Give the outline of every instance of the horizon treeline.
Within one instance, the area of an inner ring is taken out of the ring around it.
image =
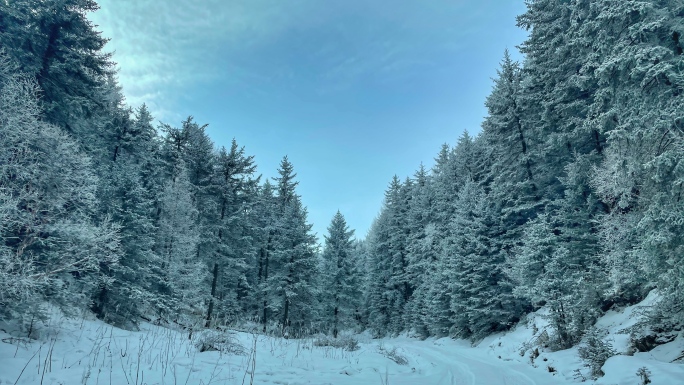
[[[520,48],[525,60],[515,63],[506,51],[486,105],[488,114],[477,137],[464,133],[454,146],[443,145],[431,170],[421,166],[412,178],[392,178],[379,214],[366,239],[356,242],[341,212],[333,217],[321,252],[299,195],[294,166],[284,156],[275,179],[262,181],[253,158],[234,140],[229,148],[216,148],[203,126],[189,117],[177,126],[161,123],[156,128],[147,106],[131,109],[124,102],[111,55],[103,51],[106,41],[86,17],[98,7],[92,0],[0,1],[0,321],[28,325],[45,316],[47,303],[73,315],[87,309],[106,322],[131,329],[144,320],[197,328],[256,323],[263,332],[276,330],[285,335],[370,329],[378,336],[408,332],[421,337],[448,336],[477,340],[494,332],[510,329],[528,313],[547,305],[553,343],[560,348],[574,345],[610,307],[636,303],[655,288],[662,299],[650,313],[648,326],[657,333],[680,329],[684,323],[684,203],[680,201],[684,179],[684,66],[680,37],[684,30],[683,1],[529,0],[517,23],[530,34]]]

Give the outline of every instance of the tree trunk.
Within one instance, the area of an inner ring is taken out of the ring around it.
[[[265,333],[267,328],[268,312],[267,292],[264,292],[263,309],[263,332]],[[268,250],[264,250],[264,282],[266,286],[268,278],[268,273],[269,261]],[[270,245],[270,237],[268,242]]]
[[[337,338],[338,334],[338,319],[339,307],[337,303],[334,309],[334,314],[333,333],[333,337],[336,338]],[[336,302],[338,302],[337,299]]]
[[[529,159],[527,155],[527,144],[524,135],[521,120],[520,122],[520,117],[515,114],[515,120],[522,151],[523,155],[525,159],[525,165],[528,181],[532,182],[533,176]],[[537,189],[536,184],[532,183],[532,187],[535,192]],[[514,102],[514,108],[517,109],[517,103]]]
[[[289,261],[290,265],[288,272],[287,281],[285,287],[284,300],[283,325],[283,334],[285,337],[285,333],[288,327],[290,322],[289,317],[289,311],[290,301],[287,295],[287,289],[292,287],[294,279],[293,280],[294,275],[294,271],[292,270],[292,266],[294,263],[294,254],[291,254]]]
[[[211,318],[213,314],[214,302],[215,299],[219,268],[218,263],[215,263],[213,270],[213,277],[211,291],[211,295],[207,315],[205,327],[211,327]]]
[[[42,66],[40,71],[36,79],[42,89],[45,89],[45,85],[44,83],[48,75],[51,60],[56,53],[55,48],[57,38],[58,38],[60,27],[58,24],[53,24],[50,28],[48,39],[48,43],[45,51],[42,58]]]
[[[598,154],[602,154],[603,148],[601,144],[599,133],[597,130],[593,130],[594,137],[595,143],[595,147],[598,153]]]
[[[267,301],[268,300],[264,299],[263,304],[263,317],[262,315],[263,323],[263,333],[266,333],[267,329]]]
[[[288,332],[287,334],[289,319],[288,321],[289,313],[289,299],[285,296],[284,306],[283,321],[282,334],[285,338],[289,337]]]

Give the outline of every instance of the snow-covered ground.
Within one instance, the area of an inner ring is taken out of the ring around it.
[[[455,384],[529,385],[579,383],[581,379],[574,370],[583,367],[575,348],[558,352],[539,351],[539,356],[534,359],[530,356],[533,350],[530,344],[543,329],[544,321],[535,314],[528,321],[509,333],[490,336],[473,348],[469,342],[446,339],[430,339],[423,341],[406,337],[375,340],[359,334],[359,349],[352,352],[327,346],[317,346],[316,339],[285,339],[240,332],[232,333],[233,342],[240,352],[222,353],[215,351],[200,352],[196,346],[198,334],[191,341],[186,333],[146,324],[137,332],[121,330],[94,320],[75,320],[54,316],[48,325],[39,326],[39,340],[28,340],[0,331],[0,384],[148,384],[292,384],[328,384],[341,385],[374,384],[448,385]],[[647,353],[638,353],[632,356],[620,355],[609,359],[604,367],[606,374],[597,384],[641,384],[635,372],[642,367],[649,368],[651,384],[675,385],[684,383],[684,364],[670,363],[684,352],[684,339],[680,337]],[[610,312],[599,321],[599,326],[607,329],[618,352],[626,352],[628,336],[619,332],[635,321],[634,306],[619,312]]]
[[[359,344],[360,350],[349,352],[339,348],[315,346],[314,339],[288,340],[236,332],[234,337],[246,350],[238,356],[211,351],[200,353],[186,334],[145,324],[140,332],[123,331],[96,321],[82,321],[62,320],[43,332],[42,340],[29,343],[0,343],[0,384],[24,384],[86,384],[250,384],[252,367],[256,368],[253,384],[333,384],[337,385],[368,384],[501,384],[518,385],[558,383],[551,375],[523,363],[493,359],[482,349],[473,349],[467,343],[447,339],[422,341],[405,337],[392,339],[376,340],[367,339]],[[391,351],[395,357],[404,357],[408,362],[402,366],[387,357]],[[9,335],[2,335],[3,340],[9,341]],[[252,354],[256,345],[256,361]]]

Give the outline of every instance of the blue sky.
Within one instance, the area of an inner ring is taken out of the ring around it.
[[[475,135],[486,111],[483,105],[506,47],[519,59],[516,48],[527,34],[515,26],[515,16],[524,11],[524,0],[202,0],[100,0],[101,9],[90,16],[105,36],[112,39],[108,46],[120,68],[119,78],[129,105],[147,103],[160,121],[176,125],[191,114],[199,124],[209,123],[208,133],[218,146],[228,146],[233,137],[255,158],[263,177],[273,177],[284,154],[293,162],[300,183],[298,191],[309,211],[309,219],[320,239],[338,208],[359,237],[364,237],[381,206],[385,191],[394,173],[403,178],[412,175],[421,163],[430,167],[442,143],[453,144],[465,129]]]

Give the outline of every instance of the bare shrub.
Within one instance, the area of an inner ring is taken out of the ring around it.
[[[359,341],[351,336],[342,336],[338,338],[330,338],[326,336],[317,338],[313,341],[313,345],[319,347],[328,346],[345,350],[350,352],[360,350]]]
[[[246,355],[247,353],[246,349],[228,332],[215,330],[205,330],[196,334],[193,341],[195,346],[200,352],[213,351],[218,351],[225,353],[236,355]]]
[[[395,347],[387,349],[383,346],[379,346],[379,353],[396,363],[400,365],[408,365],[408,359]]]

